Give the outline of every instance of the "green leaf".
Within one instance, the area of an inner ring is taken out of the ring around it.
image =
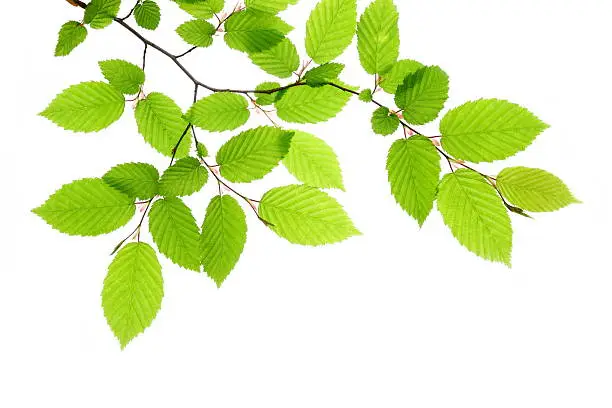
[[[296,49],[293,43],[288,38],[284,38],[279,44],[268,50],[258,53],[253,53],[249,55],[250,58],[253,63],[269,74],[282,78],[286,78],[291,76],[293,72],[297,70],[299,66],[299,57]]]
[[[293,29],[278,17],[272,14],[265,13],[255,10],[247,9],[232,15],[225,23],[225,42],[231,48],[248,53],[259,53],[271,49],[282,41],[285,35]]]
[[[307,22],[306,31],[306,38],[305,42],[307,54],[318,64],[323,64],[331,61],[343,53],[346,48],[350,45],[355,34],[357,17],[356,0],[321,0],[312,12]]]
[[[206,168],[200,164],[198,159],[191,157],[187,157],[179,160],[165,171],[160,180],[159,185],[159,194],[166,196],[187,196],[192,194],[201,190],[208,180],[208,172]]]
[[[113,22],[114,17],[116,17],[119,11],[121,0],[91,0],[87,6],[84,16],[84,23],[89,25],[95,29],[103,29]]]
[[[400,121],[397,115],[391,113],[388,108],[384,107],[380,107],[373,112],[371,123],[373,131],[378,134],[384,136],[393,134],[398,129],[400,125]]]
[[[198,1],[188,0],[175,0],[179,7],[196,18],[203,19],[208,19],[213,17],[215,13],[221,12],[224,6],[224,0],[208,0],[204,1],[202,0]]]
[[[255,9],[264,12],[275,14],[286,9],[290,5],[295,5],[300,0],[246,0],[245,2],[247,7],[251,9]]]
[[[413,136],[407,139],[401,139],[394,142],[390,149],[387,160],[388,177],[391,188],[391,192],[395,198],[397,203],[422,226],[432,209],[435,198],[441,171],[439,155],[435,147],[428,138],[421,136]]]
[[[179,140],[187,127],[188,123],[183,117],[182,109],[170,98],[163,94],[154,92],[149,94],[146,99],[139,101],[135,111],[136,120],[140,134],[144,137],[145,141],[162,154],[170,157]],[[187,156],[191,145],[191,132],[188,131],[177,150],[176,157],[181,158]]]
[[[270,228],[280,236],[295,244],[315,246],[340,242],[352,236],[361,235],[340,204],[333,198],[327,194],[315,188],[302,185],[291,185],[272,189],[264,194],[259,206],[259,215],[270,224]]]
[[[218,132],[235,129],[243,125],[248,121],[250,114],[247,100],[242,96],[237,94],[221,92],[213,94],[198,101],[190,108],[186,115],[187,120],[197,126],[206,130]]]
[[[386,72],[396,62],[399,55],[399,51],[400,41],[398,24],[399,14],[392,0],[375,0],[367,8],[361,18],[357,27],[358,49],[361,64],[367,73],[372,74],[378,74]]]
[[[102,291],[102,305],[106,319],[111,329],[119,341],[122,349],[126,347],[129,342],[149,327],[160,309],[164,293],[161,266],[152,247],[144,243],[130,243],[120,250],[109,267]]]
[[[344,191],[342,174],[340,166],[336,155],[331,147],[322,140],[308,133],[300,131],[296,131],[291,140],[291,145],[288,153],[283,160],[283,163],[290,173],[294,175],[298,180],[310,186],[322,188],[336,188]]]
[[[359,100],[366,103],[369,103],[373,101],[373,93],[371,89],[366,89],[362,91],[361,91],[359,95]]]
[[[246,242],[247,226],[244,212],[236,200],[232,196],[224,195],[214,197],[207,208],[200,241],[200,246],[202,253],[202,264],[206,273],[220,287],[237,263],[243,251]]]
[[[219,149],[216,160],[220,167],[220,172],[223,177],[232,182],[250,182],[262,178],[277,166],[281,159],[288,153],[293,132],[269,126],[264,126],[248,130],[232,138]]]
[[[196,148],[198,156],[203,158],[208,156],[208,150],[205,145],[200,142],[198,142],[196,146]]]
[[[306,72],[303,78],[303,81],[310,86],[318,87],[337,80],[340,74],[343,70],[345,66],[339,63],[327,63],[312,69]]]
[[[403,84],[405,78],[409,75],[424,67],[423,64],[416,61],[405,59],[407,60],[401,60],[392,65],[388,71],[381,73],[379,85],[384,91],[391,94],[395,94],[399,86]]]
[[[442,136],[442,145],[447,152],[457,158],[473,162],[489,162],[505,159],[527,148],[541,132],[549,127],[528,110],[516,104],[507,101],[495,99],[483,99],[469,102],[448,112],[439,125]]]
[[[79,45],[86,39],[88,33],[86,27],[77,21],[69,21],[63,25],[59,31],[58,40],[55,50],[55,56],[64,56],[68,55]]]
[[[573,203],[581,203],[573,195],[563,181],[554,175],[546,171],[539,169],[523,167],[510,167],[501,171],[497,179],[497,186],[505,198],[514,204],[525,210],[533,212],[550,212],[558,210],[567,206]]]
[[[199,229],[193,216],[190,209],[185,205],[181,199],[174,197],[167,197],[163,199],[156,201],[151,208],[149,216],[149,229],[154,240],[160,252],[177,265],[195,271],[200,271],[199,246],[199,238],[200,234]]]
[[[509,216],[502,202],[493,187],[480,175],[470,170],[460,169],[443,177],[438,188],[438,207],[445,223],[458,241],[470,251],[485,259],[510,265],[512,244],[512,230]]]
[[[134,10],[134,15],[136,23],[141,27],[150,30],[155,30],[159,25],[161,18],[161,13],[160,8],[157,3],[151,0],[146,0],[137,5]]]
[[[316,123],[326,121],[336,116],[344,107],[352,95],[329,85],[320,87],[315,88],[306,86],[293,87],[287,90],[283,97],[279,100],[275,104],[279,118],[285,121],[295,123]]]
[[[158,192],[158,186],[159,174],[156,168],[150,164],[142,163],[124,163],[116,166],[109,170],[102,178],[108,185],[128,196],[133,200],[139,199],[146,200],[154,197]]]
[[[58,95],[40,115],[50,120],[64,129],[80,132],[94,132],[99,131],[109,126],[120,118],[125,108],[125,100],[123,94],[107,83],[106,82],[84,82],[70,87]]]
[[[280,92],[268,94],[262,93],[257,93],[256,103],[261,106],[272,105],[276,101],[279,96]],[[258,91],[278,89],[281,85],[277,82],[264,82],[257,86],[256,89]]]
[[[216,27],[204,20],[192,20],[184,23],[177,28],[176,31],[186,43],[199,47],[209,47],[213,42],[213,36],[216,32]]]
[[[138,93],[145,80],[145,72],[139,67],[126,61],[117,59],[113,60],[100,61],[99,66],[104,76],[113,87],[125,94],[132,95]]]
[[[70,235],[93,236],[109,233],[127,224],[134,215],[135,211],[135,206],[131,198],[106,184],[102,179],[88,178],[75,181],[65,185],[52,195],[48,199],[43,205],[32,211],[41,217],[51,226],[59,231]]]
[[[448,98],[449,86],[449,79],[445,72],[436,66],[422,68],[406,77],[403,83],[397,88],[395,100],[397,106],[403,109],[403,116],[406,121],[412,124],[423,125],[436,119],[443,108],[445,103]]]

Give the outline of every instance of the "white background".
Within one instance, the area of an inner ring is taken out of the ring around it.
[[[166,293],[161,311],[151,328],[121,352],[105,321],[100,305],[100,292],[112,248],[134,225],[108,236],[88,239],[62,236],[29,212],[63,184],[78,178],[101,176],[110,166],[129,161],[148,161],[163,169],[168,161],[148,147],[137,133],[129,107],[123,120],[99,134],[71,134],[36,116],[57,93],[70,84],[101,78],[96,62],[109,57],[140,61],[141,44],[118,25],[94,33],[68,58],[53,58],[57,30],[64,21],[81,18],[82,12],[61,1],[35,1],[4,4],[2,29],[2,185],[0,290],[0,407],[279,407],[612,407],[612,278],[610,264],[610,144],[612,3],[606,0],[400,0],[402,57],[442,66],[452,78],[449,108],[479,97],[505,98],[528,107],[552,126],[530,148],[507,163],[544,168],[562,177],[584,203],[530,220],[514,217],[515,239],[512,269],[478,259],[456,243],[435,211],[421,230],[393,201],[386,181],[385,156],[393,138],[376,136],[369,129],[370,106],[354,100],[340,116],[325,124],[305,127],[332,144],[343,164],[347,193],[332,192],[345,206],[364,235],[335,246],[307,249],[284,242],[249,215],[249,239],[241,261],[220,291],[208,278],[163,262]],[[203,81],[216,86],[252,87],[270,77],[249,64],[249,59],[218,42],[211,48],[194,52],[184,61]],[[146,90],[166,92],[185,108],[189,107],[192,85],[171,63],[151,49]],[[178,53],[187,48],[172,30],[188,17],[163,0],[164,19],[160,30],[146,35]],[[315,1],[305,0],[282,15],[297,29],[290,35],[303,53],[304,22]],[[369,87],[372,80],[360,69],[354,44],[340,60],[348,64],[345,81]],[[240,188],[256,197],[272,186],[294,182],[280,167],[264,181]],[[211,182],[203,193],[189,200],[199,221],[215,188]],[[200,134],[213,153],[231,134]],[[496,163],[479,167],[493,175],[506,164]],[[252,120],[252,125],[266,123],[260,115]],[[437,131],[435,124],[423,129],[431,135]],[[359,1],[360,12],[369,2]]]

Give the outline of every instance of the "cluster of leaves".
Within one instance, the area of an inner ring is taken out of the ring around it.
[[[464,163],[493,162],[511,157],[529,145],[548,126],[523,107],[504,100],[486,99],[469,102],[447,112],[440,121],[440,135],[427,137],[413,127],[435,121],[444,109],[449,93],[449,78],[441,68],[399,58],[399,15],[392,0],[374,0],[358,19],[356,0],[320,0],[306,23],[305,49],[311,61],[302,66],[295,45],[286,36],[293,28],[277,15],[298,0],[246,0],[246,5],[224,13],[224,0],[172,0],[193,18],[175,30],[193,48],[177,57],[163,50],[194,82],[196,99],[186,113],[164,93],[143,91],[146,80],[144,68],[120,59],[99,62],[104,80],[77,84],[61,92],[40,114],[65,129],[78,132],[98,132],[120,119],[129,100],[137,101],[133,116],[144,141],[171,161],[163,173],[150,163],[123,163],[98,178],[85,178],[65,185],[33,211],[61,233],[88,236],[110,233],[131,222],[140,206],[142,215],[135,229],[117,245],[101,295],[107,321],[123,347],[149,326],[160,308],[163,295],[161,267],[154,247],[141,241],[141,229],[146,218],[157,251],[182,268],[206,272],[219,287],[238,263],[247,239],[247,222],[241,201],[271,230],[292,243],[312,246],[337,243],[360,233],[340,204],[323,189],[345,189],[336,153],[323,140],[301,130],[281,128],[268,113],[273,109],[280,120],[293,124],[320,123],[336,116],[353,96],[375,105],[370,123],[376,135],[402,134],[391,146],[386,163],[391,193],[406,212],[422,226],[436,203],[445,223],[460,243],[482,258],[511,265],[512,230],[509,213],[528,216],[528,212],[554,211],[577,201],[562,181],[544,170],[521,167],[506,168],[495,177],[480,172]],[[262,83],[252,90],[220,90],[196,80],[177,60],[192,50],[210,46],[221,33],[227,46],[245,54],[256,65],[279,80]],[[125,21],[131,17],[143,29],[154,30],[160,25],[161,9],[153,0],[138,0],[125,18],[118,18],[121,0],[92,0],[89,4],[69,0],[84,9],[83,21],[70,21],[61,27],[55,55],[68,55],[87,38],[87,28],[103,29],[115,21],[136,33]],[[356,33],[361,66],[375,78],[375,88],[359,90],[340,81],[344,65],[334,61],[352,42]],[[229,183],[249,183],[261,179],[282,163],[299,183],[270,189],[258,201],[245,196]],[[205,145],[197,139],[196,128],[211,132],[234,131],[250,121],[251,106],[265,114],[274,126],[259,126],[243,130],[228,140],[216,153],[213,164]],[[201,228],[183,198],[199,192],[213,178],[220,190],[206,208]],[[391,109],[373,98],[378,94],[388,94],[397,106]],[[277,81],[294,75],[298,78],[284,85]],[[200,87],[212,93],[198,100]],[[450,171],[443,175],[441,161],[446,160]],[[154,44],[137,34],[146,47]]]

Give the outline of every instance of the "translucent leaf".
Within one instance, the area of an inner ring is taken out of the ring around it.
[[[195,158],[191,157],[187,157],[179,160],[165,171],[159,182],[159,193],[164,196],[187,196],[192,194],[201,190],[208,180],[208,170]]]
[[[192,20],[184,23],[178,27],[176,31],[186,43],[199,47],[207,47],[213,44],[213,36],[216,32],[216,27],[204,20]]]
[[[445,103],[448,98],[449,86],[449,79],[445,72],[438,67],[433,66],[422,68],[406,77],[402,84],[397,88],[395,100],[397,106],[403,109],[403,116],[406,121],[412,124],[423,125],[436,119],[443,108]]]
[[[213,17],[215,13],[221,12],[224,6],[224,0],[204,0],[197,1],[175,0],[175,2],[179,4],[180,8],[182,9],[196,18],[203,19],[208,19]]]
[[[75,21],[69,21],[62,26],[59,32],[57,44],[55,50],[55,56],[64,56],[68,55],[79,45],[86,39],[88,33],[86,27],[79,22]]]
[[[225,23],[225,29],[226,33],[224,38],[226,43],[230,48],[249,53],[259,53],[271,49],[282,41],[285,35],[293,29],[287,24],[275,15],[254,10],[247,9],[231,16]]]
[[[200,241],[200,246],[202,253],[202,264],[206,273],[220,287],[237,263],[242,253],[246,242],[247,226],[244,212],[236,200],[232,196],[224,195],[214,197],[207,208]]]
[[[155,30],[159,25],[161,18],[161,12],[159,7],[157,3],[151,0],[146,0],[136,6],[134,13],[135,20],[140,27],[150,30]]]
[[[43,205],[32,211],[41,217],[51,226],[59,231],[70,235],[93,236],[109,233],[127,224],[134,215],[135,211],[135,206],[131,198],[106,184],[102,179],[88,178],[75,181],[65,185],[52,195],[48,199]]]
[[[158,192],[158,186],[159,174],[156,168],[150,164],[142,163],[124,163],[116,166],[109,170],[102,178],[108,185],[128,196],[133,200],[138,199],[146,200],[155,196]]]
[[[215,93],[196,102],[189,110],[186,115],[187,120],[197,126],[209,131],[217,131],[217,132],[235,129],[243,125],[248,121],[250,114],[247,101],[243,96],[232,93]]]
[[[359,95],[359,100],[366,103],[369,103],[373,101],[373,93],[371,89],[366,89],[362,91],[361,91]]]
[[[397,203],[422,226],[432,209],[441,173],[440,158],[437,151],[432,143],[428,138],[421,136],[414,136],[407,139],[401,139],[394,142],[390,149],[387,160],[388,177],[391,188],[391,192],[395,198]]]
[[[483,99],[469,102],[448,112],[439,125],[442,136],[442,145],[447,152],[457,158],[473,162],[489,162],[505,159],[527,148],[541,132],[549,127],[528,110],[516,104],[507,101],[495,99]]]
[[[350,45],[355,34],[357,17],[356,4],[356,0],[321,0],[312,12],[307,22],[306,31],[306,37],[305,41],[307,54],[318,64],[323,64],[331,61],[343,53],[346,48]]]
[[[361,235],[340,204],[333,198],[327,194],[315,188],[302,185],[291,185],[272,189],[263,196],[259,206],[259,215],[270,224],[270,228],[280,236],[295,244],[315,246],[340,242],[352,236]]]
[[[399,55],[399,48],[400,42],[398,22],[399,14],[392,0],[375,0],[367,8],[361,18],[357,27],[358,48],[361,65],[370,74],[374,74],[386,72],[396,62]]]
[[[119,11],[121,0],[91,0],[87,6],[84,16],[84,23],[89,25],[95,29],[101,29],[106,27],[111,24]]]
[[[343,70],[345,66],[343,64],[335,63],[327,63],[312,69],[308,71],[304,74],[303,81],[310,86],[321,86],[334,81],[337,80],[340,74]]]
[[[393,134],[398,129],[400,125],[400,121],[397,115],[391,113],[388,108],[384,107],[380,107],[373,112],[371,123],[373,131],[378,134],[384,136]]]
[[[250,182],[262,178],[278,165],[281,159],[287,154],[291,142],[292,132],[269,126],[265,126],[245,131],[231,139],[220,148],[215,159],[220,166],[220,172],[223,177],[232,182]]]
[[[99,61],[99,65],[104,77],[108,80],[110,84],[124,94],[132,95],[138,93],[145,80],[145,72],[139,67],[126,61],[116,59],[114,60]]]
[[[174,197],[169,197],[156,201],[151,208],[149,216],[149,229],[154,240],[160,252],[176,264],[190,270],[200,271],[199,246],[199,240],[200,232],[195,220],[189,208],[185,205],[181,199]]]
[[[294,175],[298,180],[310,186],[322,188],[335,188],[344,190],[342,174],[340,166],[336,155],[331,147],[322,140],[310,134],[300,131],[296,131],[291,140],[291,145],[288,153],[283,160],[283,163],[290,173]]]
[[[290,5],[295,5],[300,0],[246,0],[245,2],[247,7],[251,9],[255,9],[261,11],[275,14],[286,9]]]
[[[554,175],[546,171],[539,169],[523,167],[512,167],[502,170],[497,178],[497,186],[507,200],[525,210],[533,212],[549,212],[558,210],[567,206],[573,203],[581,202],[575,198],[564,182]]]
[[[70,87],[58,95],[40,115],[45,117],[64,129],[82,132],[92,132],[99,131],[109,126],[120,118],[125,108],[125,100],[123,94],[107,83],[101,82],[85,82]]]
[[[276,101],[279,96],[279,92],[270,94],[260,93],[255,94],[257,95],[256,103],[261,106],[272,105]],[[264,82],[257,86],[255,89],[259,91],[264,90],[271,90],[276,89],[280,87],[280,83],[276,82]]]
[[[415,72],[424,67],[423,64],[416,61],[406,59],[398,61],[392,65],[390,69],[380,75],[380,80],[379,85],[384,91],[391,94],[395,94],[398,87],[403,83],[405,78],[410,74]]]
[[[249,56],[253,63],[269,74],[282,78],[286,78],[291,76],[293,72],[297,70],[299,66],[299,57],[296,49],[293,43],[288,38],[284,38],[279,44],[268,50],[258,53],[251,53]]]
[[[144,243],[130,243],[120,250],[109,267],[104,283],[102,294],[102,305],[107,322],[120,343],[121,348],[125,348],[129,342],[149,327],[160,309],[164,293],[161,266],[152,247]]]
[[[275,104],[279,118],[285,121],[295,123],[316,123],[326,121],[336,116],[344,107],[352,95],[329,85],[320,87],[315,87],[301,86],[288,89],[281,99]]]
[[[485,259],[504,263],[509,266],[511,261],[512,237],[512,230],[509,216],[502,202],[494,188],[480,175],[470,170],[462,169],[446,175],[439,184],[437,200],[438,207],[445,223],[458,241],[470,251]]]

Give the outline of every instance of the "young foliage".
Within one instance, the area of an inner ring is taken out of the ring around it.
[[[256,65],[269,74],[282,78],[288,78],[297,70],[300,62],[298,54],[295,45],[287,38],[283,38],[278,44],[271,48],[261,52],[249,54],[251,61]]]
[[[436,119],[443,108],[445,103],[448,98],[449,88],[449,79],[445,72],[438,67],[434,66],[432,67],[424,67],[411,74],[407,75],[402,84],[397,87],[395,101],[398,107],[402,109],[404,119],[409,123],[419,125],[423,125]]]
[[[157,195],[159,187],[159,172],[154,166],[144,163],[125,163],[114,167],[107,172],[102,178],[105,183],[131,198],[133,200],[139,199],[144,200],[150,199]]]
[[[357,17],[356,0],[321,0],[312,12],[307,22],[306,29],[306,37],[305,42],[307,54],[318,64],[323,64],[331,61],[341,55],[350,44],[355,34]]]
[[[270,94],[262,93],[257,93],[257,97],[255,102],[260,106],[273,105],[276,100],[277,100],[282,93],[278,92],[276,93],[268,93]],[[280,83],[276,82],[265,82],[260,84],[256,87],[256,91],[271,90],[277,89],[281,87]]]
[[[289,5],[293,5],[297,4],[298,0],[245,0],[245,3],[248,8],[275,14],[286,9]]]
[[[208,170],[199,163],[198,159],[191,157],[186,157],[179,160],[164,172],[159,182],[159,194],[167,197],[178,196],[189,196],[201,190],[208,180]]]
[[[390,135],[396,132],[400,125],[400,121],[398,116],[390,112],[389,108],[383,107],[378,107],[373,113],[371,121],[372,126],[372,130],[377,134],[385,136]]]
[[[137,4],[134,10],[134,17],[137,24],[141,27],[149,30],[153,30],[157,29],[160,23],[161,17],[161,11],[159,5],[154,1],[150,0],[146,0],[141,3]]]
[[[87,29],[84,25],[76,21],[69,21],[62,26],[58,35],[58,39],[55,51],[55,56],[64,56],[68,55],[79,45],[84,42],[88,34]]]
[[[402,85],[406,77],[424,67],[423,64],[413,60],[404,59],[396,62],[385,72],[381,73],[379,77],[379,86],[386,92],[390,94],[395,94],[399,86]]]
[[[231,93],[215,93],[196,102],[189,110],[186,115],[187,120],[201,128],[210,131],[219,132],[229,130],[233,130],[243,125],[248,121],[250,114],[247,100],[243,97],[239,95]]]
[[[340,74],[344,68],[344,64],[334,63],[327,63],[312,69],[306,72],[303,77],[303,80],[307,85],[315,87],[322,86],[326,84],[337,80]]]
[[[380,74],[385,72],[396,62],[399,55],[399,51],[400,41],[398,24],[399,14],[392,0],[374,0],[367,8],[360,20],[357,28],[358,50],[361,64],[367,73],[372,74]]]
[[[294,28],[287,24],[275,15],[250,9],[246,9],[235,14],[229,18],[225,25],[225,29],[226,33],[224,38],[227,45],[231,48],[248,53],[259,53],[270,49],[280,43],[286,34]]]
[[[210,23],[204,20],[192,20],[184,23],[177,28],[176,31],[181,38],[188,44],[198,47],[209,47],[213,42],[213,36],[217,29]]]
[[[118,60],[112,60],[100,61],[99,65],[103,75],[111,85],[124,94],[131,95],[138,93],[145,81],[145,72],[139,67],[126,61],[116,59]]]
[[[336,116],[344,107],[352,95],[330,85],[327,85],[319,87],[313,87],[301,86],[288,89],[281,99],[275,102],[277,114],[282,120],[292,123],[317,123],[326,121]]]
[[[105,28],[111,24],[119,11],[121,0],[92,0],[88,5],[85,11],[84,18],[84,23],[89,25],[95,29],[101,29]]]

